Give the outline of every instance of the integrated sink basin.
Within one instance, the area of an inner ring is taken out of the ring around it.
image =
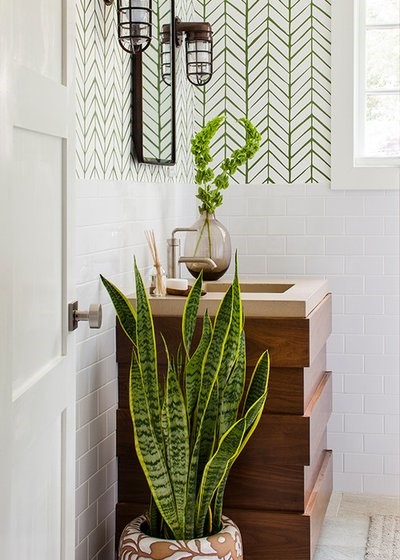
[[[283,293],[294,286],[294,284],[259,282],[241,282],[240,285],[242,294],[247,293]],[[205,282],[204,285],[205,290],[207,293],[214,292],[226,292],[230,285],[230,283],[222,282]]]
[[[240,283],[244,312],[247,317],[306,317],[324,298],[329,292],[327,280],[315,278],[286,279],[266,278],[262,280],[258,276],[256,279],[242,278]],[[231,283],[224,280],[212,282],[208,281],[204,283],[205,294],[201,298],[199,313],[202,316],[207,308],[210,315],[215,315],[222,297]],[[167,295],[163,297],[149,297],[153,314],[165,316],[179,316],[183,313],[186,297],[173,295]]]

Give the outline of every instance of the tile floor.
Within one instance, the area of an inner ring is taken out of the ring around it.
[[[400,515],[400,497],[387,497],[367,495],[333,493],[326,515],[320,537],[313,560],[364,560],[364,556],[369,524],[369,516],[375,514],[387,514]]]

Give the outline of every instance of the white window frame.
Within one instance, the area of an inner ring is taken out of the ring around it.
[[[356,131],[355,124],[357,115],[356,94],[357,67],[355,63],[356,57],[356,43],[355,32],[357,19],[357,6],[358,0],[332,0],[332,34],[331,38],[332,68],[331,131],[331,189],[400,189],[400,167],[390,166],[390,161],[384,166],[384,158],[380,166],[376,165],[376,160],[367,161],[359,161],[357,166],[354,149]]]

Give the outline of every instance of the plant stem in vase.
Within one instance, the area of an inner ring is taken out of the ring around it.
[[[226,157],[219,166],[220,171],[216,176],[215,171],[210,165],[213,160],[210,151],[211,141],[226,119],[221,115],[212,119],[194,135],[191,141],[191,151],[194,159],[195,175],[195,182],[198,186],[196,197],[200,202],[199,210],[201,214],[200,218],[194,225],[197,231],[195,234],[187,234],[185,245],[185,262],[190,273],[196,278],[202,269],[204,280],[215,280],[221,277],[228,269],[231,258],[231,246],[229,233],[223,224],[216,219],[214,213],[216,208],[222,205],[223,199],[222,191],[226,190],[229,186],[229,182],[239,167],[244,165],[259,149],[262,138],[255,126],[246,118],[241,118],[236,121],[243,126],[245,134],[245,140],[243,145],[231,153],[230,157]],[[205,262],[209,258],[214,262]],[[207,240],[203,240],[207,233]],[[193,260],[190,264],[187,259]]]
[[[231,261],[231,245],[230,236],[228,230],[220,221],[216,219],[214,213],[202,212],[200,217],[192,227],[197,230],[194,232],[188,232],[185,243],[184,254],[193,258],[195,262],[185,263],[189,271],[196,278],[203,269],[203,278],[206,280],[216,280],[222,276],[228,269]],[[195,261],[196,258],[208,258],[212,260],[215,265],[199,261]]]

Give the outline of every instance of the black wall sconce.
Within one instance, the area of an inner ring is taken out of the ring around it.
[[[185,42],[186,76],[190,83],[196,86],[204,86],[211,80],[213,69],[213,49],[211,24],[204,22],[183,22],[175,16],[175,0],[115,0],[118,22],[118,40],[121,47],[131,55],[131,98],[132,120],[132,155],[137,162],[155,165],[174,165],[176,161],[176,50]],[[114,0],[102,0],[106,6],[114,5]]]
[[[152,0],[116,0],[118,24],[118,39],[121,46],[124,50],[131,54],[142,52],[149,46],[151,39]],[[108,7],[113,4],[115,0],[103,0]]]
[[[213,70],[212,33],[211,25],[206,22],[182,22],[179,18],[175,18],[175,43],[176,47],[181,47],[185,36],[186,58],[186,75],[188,80],[195,86],[205,86],[211,79]],[[170,25],[163,25],[161,36],[161,56],[162,78],[170,86],[171,80],[171,40]]]

